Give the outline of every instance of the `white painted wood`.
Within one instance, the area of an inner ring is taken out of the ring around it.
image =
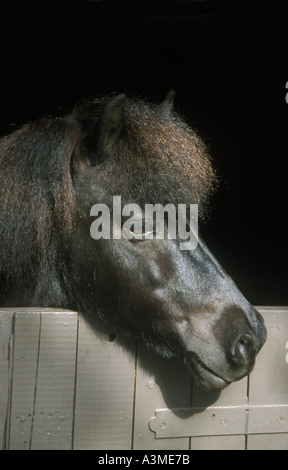
[[[45,309],[0,309],[0,440],[2,448],[27,449],[98,449],[103,450],[118,449],[171,450],[206,449],[264,449],[288,449],[288,307],[260,307],[268,329],[268,339],[258,357],[255,369],[249,377],[231,385],[221,392],[206,392],[193,385],[190,374],[176,362],[158,358],[140,345],[137,354],[134,341],[127,342],[129,352],[116,341],[110,342],[107,335],[95,335],[80,316],[78,329],[78,313]]]
[[[240,434],[244,435],[246,430],[247,413],[245,408],[241,406],[231,407],[224,407],[209,407],[205,409],[197,408],[184,409],[181,418],[175,415],[175,410],[164,409],[156,410],[156,417],[150,421],[150,427],[156,434],[156,438],[183,437],[225,435],[235,435]],[[184,417],[186,411],[187,418]]]
[[[132,441],[133,413],[134,387],[135,359],[135,341],[131,345],[132,355],[123,349],[116,341],[110,342],[106,339],[97,337],[88,327],[81,316],[79,322],[79,330],[75,411],[74,434],[74,449],[99,449],[103,450],[116,449],[131,449]]]
[[[248,443],[247,450],[288,450],[288,434],[257,434],[255,435],[250,435],[248,438]]]
[[[20,450],[29,449],[31,445],[32,430],[34,414],[35,396],[37,377],[40,327],[40,312],[29,312],[25,313],[15,313],[14,320],[14,334],[13,361],[13,369],[11,399],[9,450]]]
[[[41,325],[39,355],[37,371],[37,381],[35,395],[35,403],[31,442],[31,449],[63,450],[72,448],[75,377],[78,314],[74,312],[43,312],[41,316]]]
[[[275,308],[271,307],[261,308],[257,308],[264,317],[266,326],[268,331],[267,340],[264,346],[258,356],[255,368],[250,377],[249,398],[249,403],[253,405],[268,404],[288,404],[288,364],[286,360],[288,351],[288,308],[282,307]]]
[[[248,426],[247,430],[248,434],[281,433],[288,433],[288,405],[265,405],[253,406],[249,408],[249,415]]]
[[[288,384],[288,307],[258,307],[259,312],[263,315],[268,332],[267,341],[258,356],[255,369],[250,377],[249,400],[249,405],[256,405],[254,409],[250,413],[247,432],[249,433],[247,441],[248,449],[277,449],[282,448],[288,451],[288,430],[287,426]],[[266,405],[261,409],[256,407],[260,405]],[[261,435],[253,436],[253,433],[261,433]],[[275,435],[266,433],[274,433]],[[266,408],[267,405],[271,407]]]
[[[188,450],[190,442],[189,438],[175,437],[171,439],[155,439],[155,432],[150,428],[149,423],[151,419],[155,416],[155,410],[162,407],[166,408],[168,404],[173,408],[188,407],[191,405],[191,392],[192,382],[191,375],[182,367],[178,363],[156,357],[148,352],[144,346],[139,346],[137,366],[135,404],[134,440],[133,449],[166,450]]]
[[[0,449],[4,449],[7,445],[7,437],[6,433],[9,426],[9,397],[11,385],[11,379],[10,375],[11,369],[11,361],[12,333],[12,329],[13,311],[0,309]]]
[[[246,439],[245,435],[228,435],[224,436],[209,436],[193,437],[191,440],[191,450],[245,450]]]

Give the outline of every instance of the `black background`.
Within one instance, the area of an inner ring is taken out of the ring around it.
[[[108,92],[123,92],[148,98],[153,101],[162,101],[170,88],[176,90],[175,107],[200,134],[207,144],[221,178],[221,186],[213,200],[213,209],[210,219],[201,230],[210,248],[250,301],[257,305],[288,305],[287,240],[287,211],[288,105],[285,100],[288,77],[288,24],[286,3],[277,2],[229,0],[185,1],[94,1],[60,2],[9,1],[0,3],[0,49],[1,53],[0,88],[0,134],[4,135],[26,122],[47,114],[58,115],[70,110],[82,98]]]

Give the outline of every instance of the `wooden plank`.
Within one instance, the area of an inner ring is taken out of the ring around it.
[[[186,410],[182,410],[183,414],[180,418],[175,414],[177,410],[173,410],[166,409],[156,410],[156,416],[150,422],[150,427],[156,434],[156,438],[205,436],[246,434],[246,421],[247,413],[245,408],[241,406],[235,407],[210,407],[203,409],[191,408]],[[187,419],[184,418],[185,411],[187,414]]]
[[[74,440],[74,449],[99,449],[103,450],[116,449],[131,450],[133,419],[134,378],[135,366],[135,340],[129,342],[130,355],[117,341],[109,342],[106,338],[101,338],[89,329],[82,317],[79,318],[79,334],[77,368],[76,400],[75,405]]]
[[[154,404],[159,403],[154,408],[160,408],[158,412],[154,410],[153,417],[160,416],[159,423],[160,429],[156,431],[156,422],[150,421],[150,429],[154,431],[157,442],[153,443],[154,448],[158,448],[158,442],[167,440],[166,444],[167,448],[171,445],[169,441],[174,441],[177,437],[181,443],[187,445],[188,437],[192,437],[191,442],[191,448],[195,447],[197,441],[194,442],[194,436],[201,436],[210,435],[209,443],[212,447],[213,435],[217,437],[216,442],[218,447],[221,441],[224,449],[227,442],[226,435],[231,433],[241,435],[240,439],[234,439],[235,446],[243,448],[242,445],[245,440],[246,422],[247,378],[245,378],[240,381],[232,384],[226,389],[221,392],[217,391],[205,391],[204,389],[193,384],[192,392],[192,406],[188,406],[186,411],[175,408],[175,402],[170,404],[170,410],[165,403],[158,398],[154,400]],[[173,430],[171,430],[171,424],[163,426],[164,416],[167,413],[172,420],[172,424]],[[185,391],[185,386],[181,386],[180,380],[175,380],[175,389],[179,395],[179,390]],[[182,399],[178,400],[178,406],[189,402],[191,398],[186,395],[186,401]],[[171,364],[168,364],[167,373],[171,379]],[[191,376],[188,375],[186,370],[186,379],[191,380]],[[137,373],[137,384],[138,386],[139,375]],[[163,421],[160,417],[163,412]],[[142,416],[140,422],[144,420]],[[217,434],[224,435],[219,437]],[[151,396],[149,402],[151,402]]]
[[[263,315],[268,332],[267,341],[258,356],[255,369],[251,375],[250,379],[249,396],[249,404],[255,405],[268,404],[288,404],[288,359],[287,355],[288,349],[288,307],[258,307],[259,312]]]
[[[188,450],[190,442],[189,438],[155,439],[155,432],[150,428],[149,423],[151,419],[155,416],[155,410],[162,407],[167,408],[189,407],[191,403],[191,396],[192,380],[190,375],[186,368],[182,367],[178,362],[166,360],[149,353],[143,345],[139,345],[137,367],[136,382],[135,405],[134,440],[133,449],[158,450]]]
[[[4,449],[7,445],[6,432],[8,424],[7,418],[8,419],[11,385],[11,376],[10,378],[11,367],[10,358],[11,350],[12,330],[13,310],[0,310],[0,449]]]
[[[248,434],[275,433],[288,433],[288,405],[269,405],[263,406],[251,406],[249,409]]]
[[[247,450],[288,450],[288,434],[262,434],[258,435],[257,434],[253,435],[248,435]]]
[[[203,391],[200,387],[194,386],[193,391],[193,397],[192,404],[196,409],[201,408],[218,407],[218,409],[222,407],[233,407],[237,410],[241,406],[245,409],[247,402],[247,376],[241,380],[233,383],[220,392],[218,391]],[[222,432],[222,426],[217,425],[214,417],[214,423],[211,423],[210,430],[211,436],[207,437],[191,437],[191,449],[201,448],[214,449],[227,449],[231,448],[240,449],[245,449],[245,420],[243,415],[240,421],[238,422],[234,420],[235,432],[236,436],[232,436],[228,439],[228,435],[216,435]],[[201,417],[199,424],[195,421],[192,426],[194,433],[199,435],[204,434],[205,436],[205,419],[203,416],[203,423]],[[231,417],[233,421],[233,411],[231,411]],[[225,417],[220,419],[225,419]]]
[[[264,438],[248,436],[248,448],[254,448],[269,441],[269,449],[280,448],[286,443],[286,450],[288,450],[287,439],[283,437],[282,433],[288,432],[288,413],[287,415],[288,404],[288,307],[258,307],[259,312],[263,315],[268,333],[266,343],[258,355],[256,366],[254,371],[250,378],[249,397],[249,405],[256,405],[250,409],[247,433],[252,434],[275,433],[275,437],[271,434]],[[265,405],[264,408],[259,408],[259,405]]]
[[[247,399],[247,377],[231,385],[221,393],[216,391],[206,391],[194,384],[188,371],[178,363],[172,363],[153,356],[153,361],[149,357],[149,353],[142,348],[144,367],[137,366],[135,419],[134,434],[134,449],[172,449],[189,449],[190,436],[205,434],[205,419],[196,417],[200,407],[203,410],[212,404],[219,407],[224,406],[245,406]],[[156,409],[171,410],[177,423],[172,434],[165,436],[165,432],[153,435],[153,419],[156,413]],[[245,440],[245,413],[238,423],[232,412],[228,421],[232,420],[237,430],[236,434],[242,434],[241,443]],[[223,433],[223,429],[217,430],[214,422],[211,434]],[[181,412],[178,408],[189,408],[186,416]],[[189,431],[183,434],[183,429],[189,420]],[[192,386],[192,408],[191,405],[191,384]],[[161,385],[155,384],[155,373],[157,377],[156,381]],[[147,419],[150,424],[148,431],[147,424]],[[222,438],[224,447],[226,438]],[[148,371],[150,366],[154,372]],[[220,439],[217,439],[219,445]]]
[[[77,334],[77,312],[49,312],[41,313],[41,326],[39,356],[37,375],[36,393],[31,442],[31,449],[52,450],[72,449],[73,422],[75,377]]]
[[[9,449],[16,450],[20,450],[29,449],[31,444],[32,430],[32,423],[34,412],[34,404],[38,359],[39,338],[40,330],[40,312],[28,312],[26,313],[15,313],[14,324],[13,372],[10,421],[10,428]]]
[[[245,405],[247,406],[225,407],[209,407],[204,409],[191,408],[182,410],[182,415],[190,413],[194,410],[194,414],[183,421],[183,416],[180,418],[175,415],[176,410],[162,409],[156,411],[156,416],[150,420],[150,427],[156,434],[156,438],[161,438],[187,436],[200,436],[249,434],[288,433],[288,405],[263,405],[255,406]]]
[[[255,368],[250,377],[233,384],[221,392],[206,392],[192,385],[190,374],[176,362],[162,359],[148,353],[145,348],[139,347],[137,361],[136,388],[134,397],[135,351],[135,342],[127,343],[130,354],[120,343],[107,341],[107,335],[102,339],[89,330],[84,321],[80,318],[78,351],[77,346],[77,316],[76,312],[41,310],[41,329],[39,322],[39,309],[16,309],[0,310],[0,436],[2,447],[10,448],[55,449],[119,449],[188,450],[191,441],[191,449],[214,449],[243,448],[247,432],[248,448],[288,449],[288,308],[260,307],[269,331],[267,342],[259,354]],[[12,318],[15,311],[14,331],[12,335]],[[247,384],[251,384],[248,391],[249,404],[247,400]]]
[[[191,440],[191,450],[245,450],[246,439],[244,435],[234,435],[230,436],[229,435],[225,436],[211,436],[193,437]]]

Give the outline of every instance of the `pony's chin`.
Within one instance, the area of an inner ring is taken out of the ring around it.
[[[192,374],[198,384],[202,385],[205,389],[212,390],[221,390],[227,387],[231,382],[227,381],[227,380],[220,376],[207,366],[205,365],[195,353],[189,352],[185,362]]]
[[[192,373],[195,377],[196,378],[196,382],[203,386],[205,389],[210,390],[221,390],[227,387],[230,383],[221,377],[211,372],[204,370],[205,369],[199,370],[193,367]]]

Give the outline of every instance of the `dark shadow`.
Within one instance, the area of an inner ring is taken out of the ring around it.
[[[208,391],[196,383],[188,369],[179,359],[169,359],[159,356],[155,353],[148,351],[143,342],[138,340],[136,346],[138,367],[140,366],[143,370],[153,377],[160,389],[167,407],[178,417],[183,419],[191,417],[195,413],[203,411],[203,408],[210,406],[217,401],[221,392],[217,390],[213,391]],[[135,346],[136,340],[130,337],[115,332],[111,327],[88,315],[83,315],[88,325],[93,331],[95,335],[107,341],[113,341],[127,352],[130,356],[135,357]],[[194,401],[192,409],[193,392],[197,391],[197,397],[201,396],[201,402],[198,408]]]

